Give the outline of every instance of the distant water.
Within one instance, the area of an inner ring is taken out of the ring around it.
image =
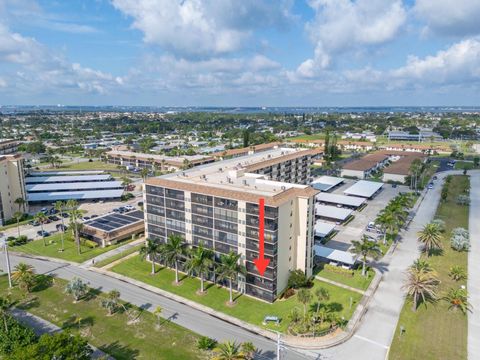
[[[326,114],[335,113],[425,113],[480,112],[480,106],[458,106],[444,107],[428,106],[422,107],[416,106],[396,107],[163,107],[141,106],[34,106],[24,106],[4,105],[0,107],[0,113],[6,114],[30,112],[35,111],[48,113],[63,112],[149,112],[167,113],[170,112],[174,113],[179,112],[207,112],[237,114],[273,113],[280,114],[305,114],[322,113]]]

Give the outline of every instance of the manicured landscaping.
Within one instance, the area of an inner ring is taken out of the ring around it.
[[[44,246],[43,239],[32,241],[24,245],[12,247],[10,251],[17,252],[21,252],[34,255],[56,258],[80,263],[125,244],[126,242],[109,246],[102,248],[101,247],[91,248],[83,244],[81,246],[81,254],[78,254],[77,247],[72,238],[71,232],[67,231],[65,234],[64,251],[60,253],[61,243],[61,234],[59,233],[46,237],[45,240],[48,246]]]
[[[145,245],[142,244],[138,245],[123,251],[104,260],[95,263],[94,267],[101,268],[116,261],[125,257],[131,254],[139,251],[142,246],[144,246]]]
[[[412,312],[412,302],[407,300],[402,310],[390,352],[390,360],[422,359],[426,360],[447,359],[467,359],[467,316],[460,311],[448,311],[449,304],[441,299],[436,304],[420,305],[416,312]],[[460,266],[467,270],[468,253],[454,251],[450,246],[450,234],[452,229],[458,227],[468,228],[468,206],[458,205],[456,199],[459,194],[464,194],[469,185],[468,176],[453,176],[450,184],[447,200],[438,206],[436,217],[445,222],[446,229],[442,238],[443,254],[430,256],[427,260],[426,255],[422,255],[436,272],[440,283],[438,292],[440,299],[451,288],[458,288],[462,285],[466,285],[466,281],[454,281],[448,274],[452,266]],[[404,329],[404,333],[400,335],[401,327]]]
[[[125,304],[127,309],[136,309],[139,316],[134,322],[123,309],[111,316],[107,316],[107,311],[100,306],[101,293],[92,289],[85,299],[74,304],[72,297],[63,293],[67,281],[59,279],[49,282],[48,277],[42,276],[43,280],[32,293],[25,296],[23,292],[16,288],[11,291],[11,300],[17,301],[16,306],[42,318],[74,334],[79,334],[91,344],[119,360],[136,359],[207,359],[207,354],[197,349],[196,344],[198,336],[190,331],[170,322],[165,319],[161,319],[160,326],[156,326],[158,321],[152,313]],[[0,276],[0,292],[7,293],[7,281],[6,276]]]
[[[455,170],[466,170],[464,169],[470,170],[475,168],[474,164],[473,162],[465,161],[456,161],[454,167]]]
[[[210,283],[207,286],[207,294],[203,295],[196,294],[200,287],[200,280],[182,275],[181,286],[174,285],[175,275],[174,271],[156,266],[157,271],[155,275],[150,275],[151,264],[137,256],[119,263],[110,270],[186,298],[258,326],[285,332],[289,323],[288,316],[294,307],[302,312],[302,305],[295,295],[285,300],[278,300],[271,304],[243,295],[236,298],[236,303],[233,307],[227,305],[229,294],[227,289]],[[328,290],[330,297],[329,302],[338,310],[338,314],[348,320],[351,316],[361,298],[361,294],[319,281],[315,279],[312,294],[318,288],[322,287]],[[270,324],[266,326],[261,325],[266,315],[278,316],[282,320],[279,326]],[[352,307],[349,306],[352,300]]]
[[[366,290],[375,276],[375,270],[369,269],[366,277],[361,274],[362,270],[360,268],[353,270],[351,270],[352,276],[345,274],[338,273],[327,270],[320,266],[317,270],[315,275],[352,287],[361,290]]]

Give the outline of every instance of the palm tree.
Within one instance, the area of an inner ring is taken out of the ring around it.
[[[34,284],[35,278],[35,271],[33,266],[25,263],[21,262],[14,267],[14,271],[12,273],[12,280],[18,284],[20,288],[26,291],[26,292],[30,292],[31,289]]]
[[[244,355],[246,360],[253,360],[258,350],[254,345],[252,342],[243,342],[241,346],[241,351]]]
[[[218,269],[218,275],[220,280],[228,279],[229,283],[229,303],[233,304],[232,286],[233,279],[237,277],[239,273],[244,274],[246,273],[246,269],[243,265],[239,264],[239,259],[241,258],[241,254],[238,254],[231,251],[228,255],[222,254],[220,258],[220,265]]]
[[[18,211],[13,214],[13,218],[15,218],[17,225],[18,237],[20,237],[20,221],[22,218],[24,214],[22,212]]]
[[[54,205],[55,210],[59,212],[62,224],[61,235],[61,250],[59,251],[63,252],[64,250],[64,229],[65,229],[63,213],[65,207],[65,203],[61,201],[57,201]]]
[[[142,168],[140,174],[144,182],[146,180],[149,174],[149,172],[148,168],[144,167],[146,168]]]
[[[19,197],[14,200],[14,202],[17,206],[18,204],[18,211],[21,211],[23,208],[23,214],[25,211],[25,204],[27,203],[25,199],[21,197]]]
[[[460,288],[459,289],[451,288],[447,294],[447,295],[442,298],[449,303],[449,310],[455,310],[460,309],[464,315],[469,311],[471,312],[471,305],[468,301],[468,294],[466,289]]]
[[[190,273],[196,272],[200,276],[201,284],[200,293],[204,293],[204,277],[214,262],[213,259],[214,253],[210,250],[205,248],[201,242],[196,248],[191,251],[189,259],[185,262],[185,269]]]
[[[430,265],[426,260],[422,259],[418,259],[414,261],[414,263],[409,267],[412,269],[419,271],[429,272],[433,271],[433,270]]]
[[[311,292],[307,289],[303,288],[298,291],[297,296],[299,302],[303,304],[303,314],[304,319],[306,318],[307,308],[307,304],[311,301],[312,297]]]
[[[317,317],[320,309],[321,302],[329,300],[330,296],[328,290],[322,287],[319,288],[315,290],[315,295],[317,299],[316,314]]]
[[[385,245],[386,243],[386,236],[388,233],[391,237],[392,236],[399,230],[399,223],[398,219],[393,211],[389,209],[384,209],[378,216],[375,221],[375,223],[381,225],[384,235],[384,239],[383,241]]]
[[[366,276],[366,270],[367,256],[376,259],[382,254],[381,250],[375,242],[370,240],[364,235],[361,241],[353,240],[352,242],[353,248],[350,250],[354,253],[362,257],[362,276]]]
[[[72,228],[72,230],[77,248],[78,254],[81,254],[80,237],[80,231],[83,225],[77,221],[82,217],[83,214],[82,211],[78,209],[78,203],[74,200],[68,200],[66,204],[66,208],[70,211],[68,211],[70,218],[70,225]]]
[[[2,318],[4,323],[5,333],[8,334],[8,328],[7,317],[8,311],[12,305],[12,303],[8,297],[0,297],[0,315]]]
[[[175,283],[177,284],[179,283],[178,268],[178,263],[181,258],[185,255],[185,244],[182,237],[178,235],[173,235],[173,234],[168,237],[167,243],[166,243],[160,247],[160,253],[165,262],[169,266],[174,266],[175,270]]]
[[[423,244],[423,251],[427,253],[427,256],[430,256],[433,250],[442,248],[441,241],[442,236],[439,228],[436,224],[430,223],[424,226],[422,230],[417,233],[418,237],[418,241]]]
[[[437,299],[436,291],[438,286],[440,282],[433,271],[428,271],[418,270],[414,268],[410,268],[407,272],[407,278],[403,287],[407,291],[407,296],[411,297],[413,301],[412,306],[412,311],[416,311],[418,304],[420,301],[424,303],[428,301],[433,301]]]
[[[157,327],[160,327],[160,323],[161,315],[163,311],[163,308],[160,306],[158,306],[154,309],[153,314],[157,320]]]
[[[450,268],[449,275],[454,281],[457,281],[466,280],[468,276],[466,271],[463,267],[459,266],[453,266]]]
[[[244,360],[245,356],[241,350],[239,345],[234,342],[227,341],[227,342],[219,344],[214,350],[215,356],[211,360]]]
[[[140,250],[140,255],[142,259],[146,259],[148,257],[152,264],[151,271],[151,275],[155,274],[155,257],[157,254],[159,249],[159,245],[151,239],[147,239],[145,244]]]
[[[102,306],[108,310],[108,315],[113,315],[116,310],[118,306],[120,297],[120,293],[119,291],[114,289],[107,293],[105,297],[101,302]]]
[[[44,230],[43,226],[47,219],[46,215],[42,212],[37,212],[39,213],[35,214],[34,219],[36,222],[40,223],[41,227],[42,237],[44,246],[46,246],[45,238],[44,234]]]

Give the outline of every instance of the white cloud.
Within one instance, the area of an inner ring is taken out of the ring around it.
[[[6,80],[0,77],[0,88],[6,88],[8,85]]]
[[[314,20],[306,24],[306,30],[315,47],[313,58],[305,60],[297,69],[298,76],[314,77],[332,64],[332,59],[339,54],[349,51],[356,51],[387,42],[395,38],[406,19],[406,13],[401,0],[360,0],[356,1],[346,0],[312,0],[308,2],[315,12]]]
[[[413,9],[416,15],[427,23],[425,30],[428,32],[433,32],[442,35],[446,35],[459,36],[480,34],[480,1],[476,0],[417,0]]]
[[[279,2],[264,0],[245,0],[241,2],[234,0],[112,0],[112,4],[123,13],[133,18],[133,27],[143,32],[145,42],[159,45],[175,54],[185,57],[206,57],[233,52],[245,46],[245,42],[252,34],[252,30],[262,27],[282,26],[289,21],[289,2]]]

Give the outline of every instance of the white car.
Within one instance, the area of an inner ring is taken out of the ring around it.
[[[135,207],[131,205],[127,205],[123,207],[128,211],[134,210],[135,208]]]

